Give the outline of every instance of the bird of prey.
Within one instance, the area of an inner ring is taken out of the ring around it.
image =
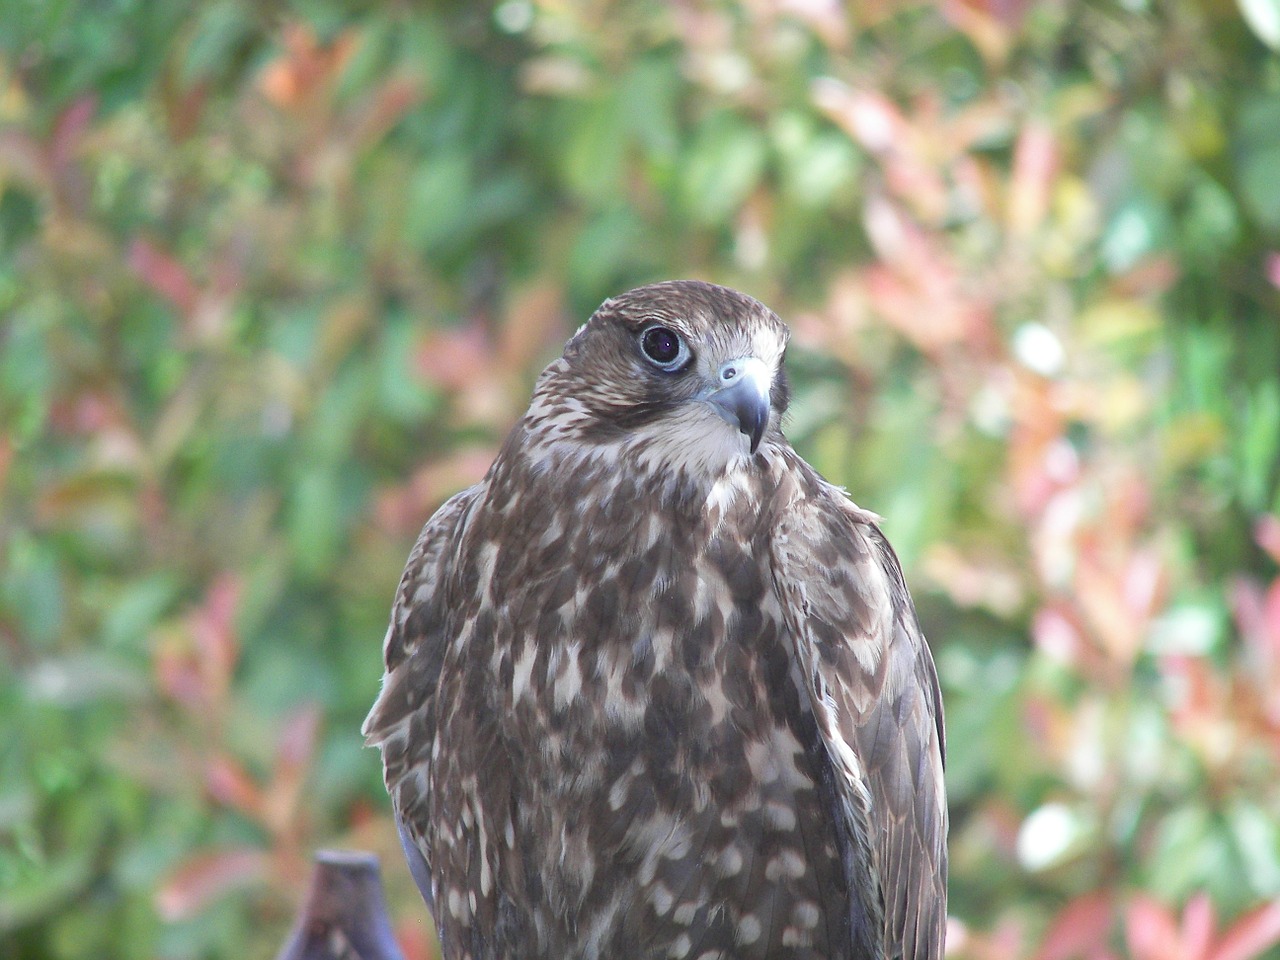
[[[409,867],[434,917],[446,960],[534,960],[539,958],[939,960],[943,952],[947,867],[943,713],[936,671],[894,553],[875,521],[799,457],[780,431],[789,391],[782,363],[789,330],[765,305],[730,289],[690,280],[645,286],[604,302],[538,379],[532,401],[481,482],[449,499],[425,525],[400,582],[384,647],[385,677],[364,731],[379,748]]]

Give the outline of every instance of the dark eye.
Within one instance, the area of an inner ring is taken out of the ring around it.
[[[681,337],[676,333],[668,328],[660,326],[653,326],[645,330],[641,336],[641,346],[644,353],[649,360],[661,369],[670,372],[682,367],[689,357],[688,349]]]

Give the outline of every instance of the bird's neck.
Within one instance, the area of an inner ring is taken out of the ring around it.
[[[611,443],[588,443],[571,440],[536,438],[519,429],[494,463],[488,478],[491,503],[504,504],[519,490],[523,510],[549,508],[577,522],[590,524],[607,515],[615,523],[652,511],[663,523],[679,527],[720,527],[736,515],[751,516],[772,499],[782,472],[783,451],[767,442],[754,456],[735,450],[727,454],[716,448],[718,437],[684,445],[648,443],[633,438]],[[755,510],[742,510],[744,500],[755,505]]]

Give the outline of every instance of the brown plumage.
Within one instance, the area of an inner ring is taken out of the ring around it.
[[[411,869],[436,919],[446,958],[824,958],[828,960],[940,960],[946,913],[946,813],[942,708],[934,666],[893,551],[868,514],[799,458],[779,430],[788,392],[781,365],[787,329],[767,307],[734,291],[694,281],[643,287],[604,303],[540,377],[531,405],[481,482],[451,499],[427,522],[402,577],[386,638],[384,686],[364,729],[378,746]]]

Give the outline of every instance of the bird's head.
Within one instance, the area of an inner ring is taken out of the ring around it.
[[[781,360],[790,333],[780,319],[759,301],[727,288],[697,281],[672,281],[641,287],[605,301],[566,346],[563,357],[553,365],[538,388],[543,400],[559,401],[574,426],[575,439],[594,444],[622,444],[647,460],[700,464],[717,473],[731,462],[749,459],[771,435],[779,436],[779,418],[787,406],[789,391]]]

